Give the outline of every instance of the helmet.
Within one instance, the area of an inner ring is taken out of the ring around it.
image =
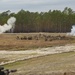
[[[2,66],[0,66],[0,70],[3,70],[5,68]]]

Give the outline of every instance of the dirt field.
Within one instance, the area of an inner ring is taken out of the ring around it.
[[[67,35],[64,33],[26,33],[22,34],[18,33],[20,34],[14,33],[15,34],[11,33],[13,34],[8,33],[6,34],[0,34],[0,50],[23,50],[32,49],[46,47],[55,46],[59,45],[63,45],[68,44],[72,42],[72,43],[75,42],[75,40],[71,40],[64,37],[63,39],[60,37],[65,36]],[[29,39],[30,37],[32,39]],[[28,39],[26,39],[27,37]]]
[[[12,69],[17,69],[17,72],[15,73],[9,74],[12,75],[75,75],[75,37],[65,36],[67,35],[63,33],[59,34],[61,33],[56,34],[58,33],[31,33],[25,34],[26,33],[22,34],[0,34],[0,65],[4,65],[5,68]]]
[[[75,75],[75,52],[67,52],[69,53],[64,53],[56,54],[48,55],[40,57],[30,59],[22,61],[18,61],[18,62],[6,65],[5,66],[6,68],[13,69],[17,69],[18,71],[12,75],[64,75],[65,71],[67,74],[65,75]]]
[[[18,61],[24,60],[36,57],[43,56],[51,54],[61,53],[68,52],[72,52],[73,51],[74,53],[75,49],[75,45],[73,43],[72,45],[68,44],[69,45],[61,46],[52,47],[42,48],[38,48],[34,50],[30,50],[20,51],[0,51],[0,65],[2,65],[15,62]]]

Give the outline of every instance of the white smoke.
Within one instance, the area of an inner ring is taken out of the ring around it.
[[[11,31],[12,33],[15,27],[16,18],[14,17],[12,17],[8,19],[7,24],[1,25],[0,26],[0,33],[4,33],[4,32],[12,30]]]
[[[75,36],[75,25],[73,25],[71,29],[71,32],[66,35]]]

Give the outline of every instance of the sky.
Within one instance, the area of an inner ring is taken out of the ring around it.
[[[64,10],[65,7],[68,7],[74,10],[72,11],[75,11],[75,0],[0,0],[0,12],[3,12],[9,10],[13,12],[17,12],[21,10],[22,9],[27,10],[25,11],[36,12],[46,12],[50,10],[62,10],[60,11]]]

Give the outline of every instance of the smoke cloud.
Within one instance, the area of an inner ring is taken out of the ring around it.
[[[15,27],[16,18],[14,17],[10,17],[7,22],[7,24],[1,25],[0,26],[0,33],[3,33],[7,31],[13,32]]]
[[[75,25],[73,25],[71,29],[71,32],[66,35],[75,36]]]

